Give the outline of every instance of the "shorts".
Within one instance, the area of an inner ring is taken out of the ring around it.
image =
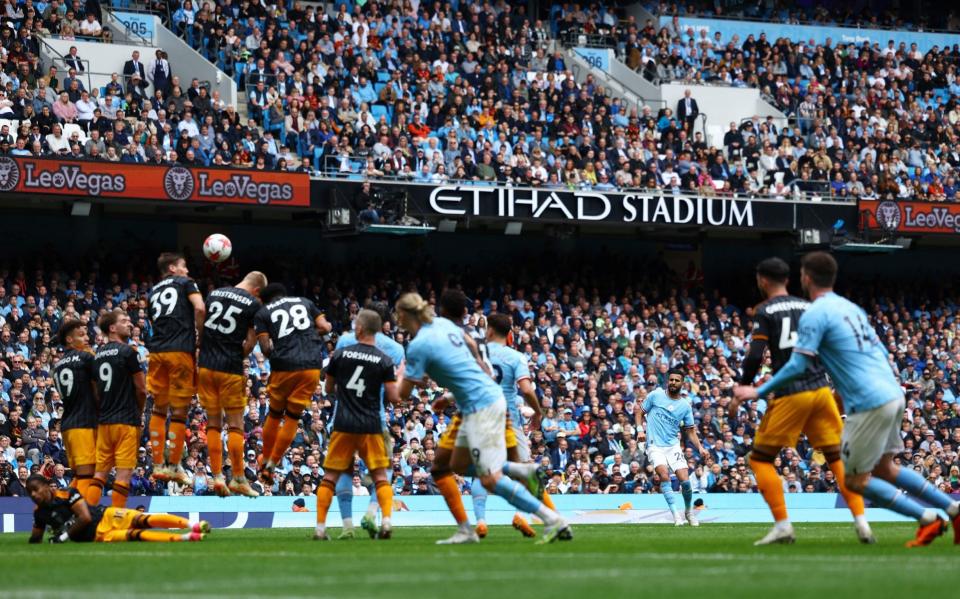
[[[137,510],[111,507],[105,509],[104,513],[101,520],[96,529],[94,542],[110,542],[109,533],[116,531],[123,531],[133,529],[135,518],[142,513]]]
[[[456,443],[463,418],[458,412],[452,418],[447,428],[439,440],[437,448],[452,451],[456,447]],[[505,425],[505,444],[507,449],[518,447],[518,435],[516,431],[512,426],[509,417]],[[522,430],[519,436],[523,437]],[[529,455],[529,447],[527,449]]]
[[[139,442],[139,427],[123,424],[100,424],[96,432],[96,472],[108,472],[114,467],[121,469],[134,469],[137,464],[137,454]]]
[[[97,461],[96,429],[92,428],[75,428],[64,430],[62,434],[68,459],[68,463],[71,468],[87,465],[95,465]]]
[[[682,448],[679,443],[668,447],[652,446],[647,447],[647,454],[648,460],[652,463],[655,468],[665,466],[671,471],[676,472],[679,470],[689,468],[687,461],[684,457]]]
[[[507,453],[505,436],[506,418],[506,401],[501,399],[494,404],[469,414],[464,415],[456,441],[456,447],[469,449],[476,471],[476,475],[481,477],[497,472],[501,472],[506,461]]]
[[[754,438],[754,446],[779,447],[795,447],[801,433],[805,434],[812,445],[817,448],[831,447],[839,445],[843,422],[833,395],[827,386],[811,391],[805,391],[777,398],[770,403]]]
[[[871,472],[885,454],[897,454],[905,449],[900,433],[905,407],[905,399],[901,397],[874,409],[847,415],[843,436],[841,452],[846,473],[857,475]]]
[[[509,421],[508,426],[507,449],[511,448],[510,439],[512,437],[516,450],[518,462],[525,463],[532,461],[532,455],[529,440],[521,428]]]
[[[369,470],[385,469],[391,466],[391,460],[387,454],[382,433],[352,433],[337,431],[332,431],[326,456],[322,468],[342,472],[352,472],[354,464],[354,456],[357,452]]]
[[[186,352],[160,352],[150,354],[148,363],[147,382],[147,390],[154,398],[155,406],[165,408],[167,398],[171,407],[178,408],[187,407],[197,392],[197,376],[194,355]],[[158,399],[165,403],[159,404]]]
[[[310,407],[313,396],[316,392],[320,377],[320,369],[292,371],[272,371],[269,378],[268,393],[271,400],[285,400],[287,404],[297,405],[305,409]]]
[[[215,412],[237,410],[242,410],[246,404],[245,392],[246,388],[246,378],[242,375],[199,368],[199,395],[201,406],[208,412]]]

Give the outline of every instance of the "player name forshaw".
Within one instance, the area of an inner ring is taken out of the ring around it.
[[[347,350],[341,355],[345,358],[356,359],[373,363],[381,363],[381,357],[376,355],[360,352]]]

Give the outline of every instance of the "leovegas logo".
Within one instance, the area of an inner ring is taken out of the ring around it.
[[[127,187],[126,177],[122,174],[99,171],[94,164],[72,163],[47,163],[27,161],[23,163],[24,175],[22,185],[25,189],[38,190],[50,190],[55,189],[61,193],[65,191],[80,193],[91,196],[98,196],[105,192],[110,193],[116,193],[125,191]]]
[[[292,184],[267,181],[259,181],[250,175],[241,173],[232,173],[228,171],[199,171],[197,175],[199,183],[197,195],[202,198],[218,199],[222,198],[227,199],[231,198],[253,200],[260,204],[268,204],[274,201],[290,201],[294,196],[294,188]]]

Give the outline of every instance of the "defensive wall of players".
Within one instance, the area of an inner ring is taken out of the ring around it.
[[[293,512],[294,497],[262,497],[253,499],[237,497],[131,497],[128,506],[133,507],[143,506],[147,512],[171,513],[188,518],[192,521],[207,520],[216,528],[312,528],[315,524],[314,497],[303,498],[309,512]],[[573,524],[673,524],[673,518],[659,495],[595,495],[591,496],[553,496],[554,501],[562,515]],[[770,519],[769,509],[759,494],[705,494],[694,496],[706,506],[697,513],[701,523],[767,523]],[[787,495],[787,506],[793,522],[850,522],[850,515],[839,494],[816,493]],[[395,499],[393,526],[454,526],[442,496],[400,496]],[[34,506],[29,498],[2,498],[0,502],[3,533],[28,532],[32,527]],[[509,525],[515,512],[503,499],[491,495],[487,504],[487,522],[491,525]],[[908,520],[888,510],[869,508],[866,513],[871,522]],[[329,514],[327,524],[332,527],[342,526],[335,503]]]
[[[427,224],[472,222],[557,224],[613,229],[671,230],[785,232],[815,230],[825,236],[835,228],[862,233],[869,231],[902,235],[956,235],[960,230],[960,204],[887,200],[835,201],[815,196],[772,198],[674,195],[642,190],[610,191],[542,187],[534,188],[452,182],[439,184],[379,180],[373,183],[372,196],[400,201],[402,214]],[[190,169],[180,166],[150,166],[119,163],[0,157],[0,197],[13,201],[28,198],[34,201],[45,199],[88,204],[100,202],[143,209],[147,205],[200,209],[204,206],[247,209],[287,212],[302,216],[324,216],[339,209],[357,218],[358,200],[370,197],[362,190],[363,180],[355,174],[347,178],[312,178],[304,173],[206,168]]]

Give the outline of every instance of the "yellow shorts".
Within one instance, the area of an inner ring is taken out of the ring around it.
[[[95,534],[95,542],[110,542],[109,533],[116,531],[123,531],[132,529],[134,520],[141,512],[130,509],[110,507],[106,509],[100,522],[97,527]]]
[[[358,453],[369,470],[388,468],[391,464],[390,458],[387,454],[384,444],[384,438],[383,433],[363,434],[332,431],[326,457],[323,464],[323,468],[340,472],[352,471],[354,463],[354,454]]]
[[[458,434],[462,421],[461,415],[457,412],[452,418],[447,428],[439,439],[438,448],[450,451],[454,450]],[[506,421],[505,437],[506,443],[506,448],[510,449],[517,446],[517,441],[515,432],[511,423],[511,419],[507,416]]]
[[[68,459],[68,463],[72,469],[80,466],[96,464],[97,458],[96,429],[92,428],[76,428],[64,430],[62,434]]]
[[[154,397],[155,405],[162,408],[166,407],[166,400],[169,399],[169,405],[175,408],[189,406],[193,397],[197,392],[197,376],[194,355],[186,352],[162,352],[150,354],[149,359],[147,377],[147,390]],[[163,404],[157,404],[158,398]]]
[[[121,469],[132,469],[136,467],[140,431],[139,427],[123,424],[102,424],[97,427],[96,438],[96,472],[108,472],[114,467]]]
[[[198,387],[201,406],[208,412],[215,412],[237,410],[242,410],[246,404],[246,380],[244,376],[239,374],[226,373],[203,368],[199,368],[199,383]]]
[[[838,408],[832,393],[827,386],[811,391],[805,391],[774,399],[768,406],[754,440],[754,446],[783,447],[795,447],[801,433],[805,434],[813,447],[820,448],[840,445],[843,425]]]
[[[274,371],[269,375],[268,394],[271,400],[285,400],[287,404],[298,405],[305,409],[309,407],[313,396],[317,389],[321,372],[319,369],[285,372]]]

